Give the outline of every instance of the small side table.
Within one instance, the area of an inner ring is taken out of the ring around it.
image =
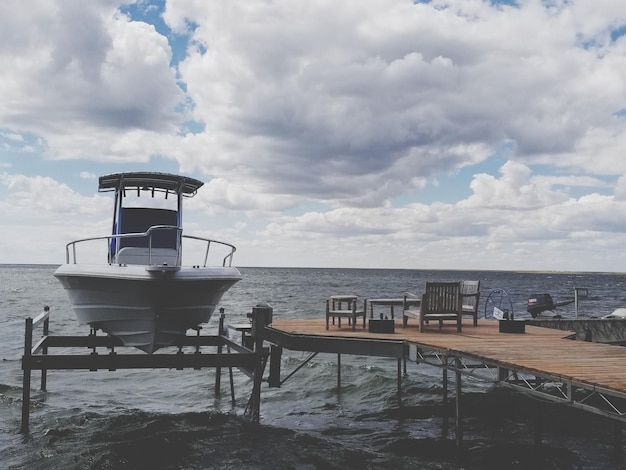
[[[241,345],[249,349],[253,349],[253,342],[252,338],[251,333],[252,328],[251,323],[243,323],[239,324],[229,324],[227,328],[241,332]]]
[[[368,301],[370,305],[370,318],[374,319],[374,305],[389,306],[390,308],[391,319],[394,319],[394,307],[398,306],[403,308],[405,300],[404,298],[379,298],[375,299],[369,299]],[[419,306],[421,303],[421,299],[417,298],[406,298],[406,304],[408,305]]]

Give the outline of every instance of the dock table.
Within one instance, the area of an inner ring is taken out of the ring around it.
[[[252,326],[250,322],[245,323],[237,324],[227,324],[228,329],[230,329],[241,332],[241,345],[250,349],[252,345],[252,341],[251,336]]]
[[[374,305],[386,306],[390,306],[391,319],[394,319],[394,307],[397,306],[403,307],[405,299],[403,298],[377,298],[375,299],[368,299],[370,306],[370,318],[374,318]],[[417,298],[407,297],[406,301],[408,305],[419,306],[421,303],[421,299]]]

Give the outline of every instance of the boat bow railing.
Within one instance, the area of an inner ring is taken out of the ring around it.
[[[208,264],[210,251],[212,245],[218,245],[225,248],[227,253],[222,259],[222,267],[231,266],[236,247],[232,244],[217,240],[201,237],[182,234],[182,229],[176,226],[160,225],[151,227],[145,232],[129,233],[87,238],[75,240],[66,244],[66,264],[77,264],[77,245],[96,241],[105,240],[107,244],[108,253],[112,253],[112,247],[116,247],[116,257],[119,252],[120,239],[135,239],[148,238],[149,264],[152,264],[153,248],[152,243],[154,231],[175,230],[178,232],[176,239],[177,264],[180,265],[182,261],[182,239],[194,240],[206,243],[206,248],[204,251],[204,260],[201,266],[206,267]],[[113,263],[113,259],[109,259],[109,264]]]
[[[206,266],[208,261],[209,253],[212,243],[221,245],[230,248],[230,252],[223,258],[222,262],[222,266],[231,266],[233,257],[236,250],[236,247],[233,245],[228,243],[196,236],[186,235],[182,235],[182,238],[191,239],[201,241],[207,243],[204,259],[204,266]]]

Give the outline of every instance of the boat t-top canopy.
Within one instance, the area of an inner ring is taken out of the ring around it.
[[[166,173],[148,172],[129,172],[125,173],[116,173],[99,177],[99,192],[118,191],[122,191],[128,189],[147,190],[155,191],[161,190],[174,193],[185,196],[194,196],[199,188],[204,184],[202,181],[189,177]]]

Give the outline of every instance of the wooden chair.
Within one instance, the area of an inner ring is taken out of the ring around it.
[[[468,280],[461,281],[462,312],[463,315],[471,315],[473,318],[473,326],[477,326],[478,322],[478,312],[480,293],[479,289],[480,287],[480,281]]]
[[[424,294],[422,296],[419,319],[419,331],[422,332],[425,324],[430,320],[438,320],[440,329],[443,325],[443,321],[448,320],[456,320],[457,332],[462,332],[462,313],[461,282],[427,282]]]
[[[337,296],[331,296],[326,302],[326,330],[330,329],[329,328],[330,319],[332,318],[332,324],[335,325],[335,317],[338,321],[338,327],[341,328],[341,318],[347,318],[352,327],[355,332],[357,317],[363,317],[362,324],[364,329],[366,326],[366,307],[367,299],[364,300],[362,309],[357,307],[358,300],[356,296]]]

